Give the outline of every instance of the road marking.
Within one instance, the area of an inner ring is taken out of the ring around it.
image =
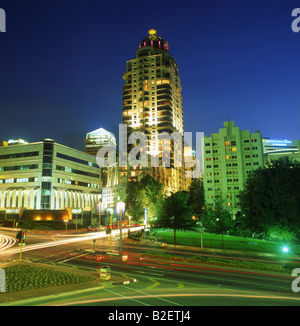
[[[177,288],[180,289],[180,288],[184,288],[184,284],[180,282],[178,282],[178,284]]]
[[[149,277],[147,278],[155,284],[153,284],[144,289],[146,290],[151,289],[161,284],[155,280],[156,279],[150,278]]]
[[[143,302],[129,297],[118,293],[105,288],[103,290],[107,292],[113,293],[115,295],[131,300],[136,302],[142,305],[147,306],[151,306],[150,304],[144,303]],[[127,286],[122,285],[125,287]]]
[[[82,256],[86,255],[86,253],[83,253],[83,254],[72,257],[59,262],[57,263],[59,264],[72,260]]]
[[[150,275],[160,276],[164,276],[164,274],[153,273],[149,272],[141,271],[136,271],[136,272],[145,274]]]
[[[182,306],[182,305],[172,301],[165,299],[164,299],[161,297],[153,295],[147,293],[136,289],[130,288],[124,285],[122,286],[132,291],[135,291],[141,293],[146,296],[151,297],[162,300],[163,301],[165,301],[172,305]]]

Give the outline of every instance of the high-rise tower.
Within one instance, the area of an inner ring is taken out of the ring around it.
[[[148,155],[156,158],[160,166],[153,168],[149,162],[149,169],[144,169],[144,172],[132,171],[132,168],[126,171],[128,181],[137,180],[138,176],[148,173],[157,178],[164,183],[166,193],[174,192],[185,188],[184,178],[183,145],[183,112],[181,92],[182,90],[179,76],[177,63],[171,55],[169,51],[169,47],[167,42],[157,35],[155,30],[151,29],[148,36],[142,40],[136,53],[136,57],[128,61],[126,65],[126,72],[123,76],[125,83],[123,87],[123,111],[122,120],[127,126],[128,138],[132,132],[139,131],[147,135],[148,141],[147,147],[145,150]],[[162,140],[162,131],[171,135],[177,134],[181,136],[180,139],[168,141]],[[128,144],[128,153],[132,148]],[[125,171],[121,172],[121,176],[125,174]],[[170,150],[168,154],[166,150]]]

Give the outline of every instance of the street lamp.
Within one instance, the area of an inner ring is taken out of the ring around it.
[[[125,212],[125,203],[121,201],[117,203],[117,214],[119,214],[119,218],[120,232],[120,252],[122,252],[122,221],[123,215]]]
[[[282,252],[285,253],[289,252],[289,248],[286,246],[285,245],[282,249]]]
[[[283,258],[283,264],[286,265],[287,256],[286,256],[289,251],[289,248],[287,246],[283,246],[282,248]]]

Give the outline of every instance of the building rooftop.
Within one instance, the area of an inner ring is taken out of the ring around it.
[[[102,128],[99,128],[99,129],[92,131],[88,133],[87,132],[86,138],[88,138],[92,136],[96,136],[109,135],[113,137],[114,138],[116,137],[110,132],[109,132],[106,130]]]
[[[142,40],[140,44],[139,43],[139,48],[146,47],[150,47],[148,46],[155,48],[167,51],[169,50],[168,42],[164,40],[159,36],[157,35],[157,31],[154,29],[150,29],[148,32],[148,36]]]

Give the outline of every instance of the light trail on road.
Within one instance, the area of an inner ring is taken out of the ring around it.
[[[46,241],[48,242],[44,242],[37,244],[27,245],[22,247],[22,251],[24,252],[32,250],[36,250],[46,248],[72,243],[84,241],[95,240],[103,238],[107,238],[111,236],[109,235],[108,236],[104,230],[103,232],[89,233],[86,235],[79,236],[77,235],[71,238],[59,240],[56,240],[52,242]],[[10,243],[8,248],[8,245],[7,243],[3,249],[3,251],[0,256],[14,254],[20,252],[20,248],[9,248],[9,246],[10,247],[15,244],[16,240],[12,237],[6,236],[3,235],[4,238],[7,238],[7,240],[3,240],[5,243],[14,240],[14,243]],[[112,230],[111,235],[112,233],[112,236],[118,236],[120,232],[120,230]],[[123,230],[123,233],[126,233],[126,230]]]
[[[6,235],[0,234],[0,251],[2,251],[6,250],[11,247],[16,243],[16,240],[12,237]]]

